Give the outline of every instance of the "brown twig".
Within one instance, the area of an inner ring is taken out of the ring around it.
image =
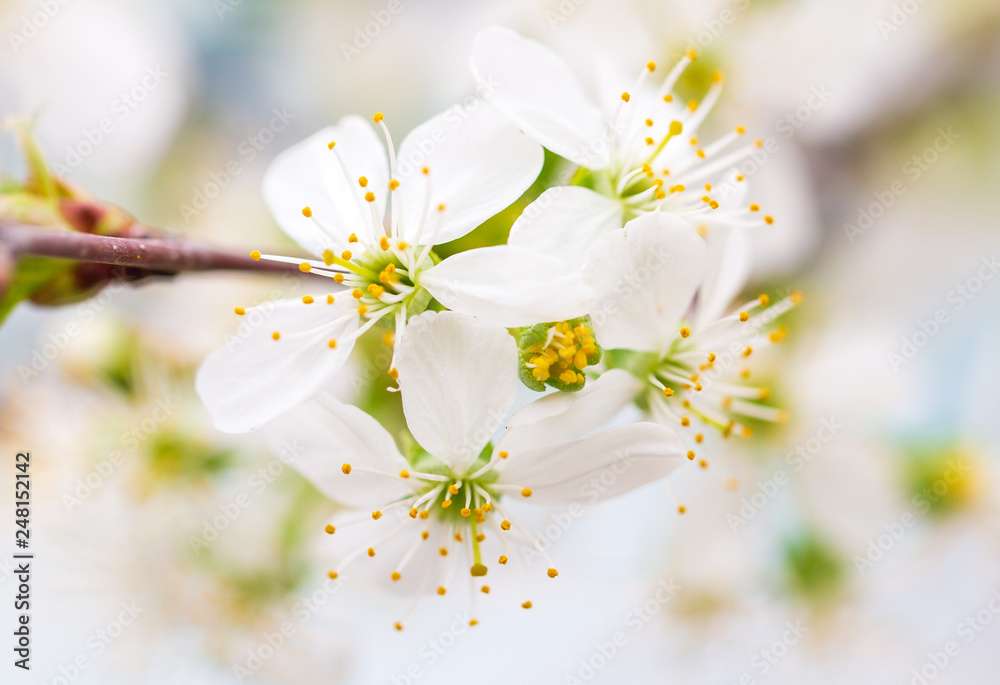
[[[30,255],[69,259],[84,262],[126,266],[163,274],[173,274],[188,271],[232,270],[266,272],[299,272],[298,265],[255,260],[213,248],[175,239],[151,238],[123,238],[68,231],[59,231],[17,224],[0,224],[0,242],[14,258]]]

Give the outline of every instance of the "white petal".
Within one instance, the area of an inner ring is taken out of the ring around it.
[[[315,304],[306,305],[300,300],[285,300],[247,309],[238,333],[205,359],[197,374],[196,389],[219,430],[232,433],[251,431],[316,394],[345,363],[353,346],[353,340],[340,341],[334,350],[328,344],[331,339],[341,340],[358,329],[359,317],[353,307],[341,306],[339,298],[334,305],[325,304],[325,296],[317,296]],[[279,341],[272,338],[273,332],[281,333]]]
[[[544,152],[540,146],[522,133],[501,114],[481,100],[466,106],[454,106],[413,130],[402,143],[398,157],[399,193],[402,200],[403,214],[402,237],[408,241],[423,244],[441,244],[461,237],[517,200],[538,176],[544,161]],[[426,166],[430,174],[421,173]]]
[[[650,423],[636,423],[605,430],[580,440],[519,455],[512,454],[501,475],[500,482],[532,489],[531,502],[542,504],[591,502],[616,496],[665,477],[684,461],[684,452],[679,437],[667,427]]]
[[[507,425],[507,429],[497,448],[512,455],[552,445],[556,445],[576,440],[602,427],[641,392],[644,384],[625,370],[615,369],[606,372],[577,392],[561,392],[550,394],[518,410],[511,418]]]
[[[691,303],[695,290],[703,277],[706,248],[705,243],[687,223],[675,216],[655,211],[630,221],[624,228],[614,232],[596,242],[586,269],[586,280],[594,289],[595,303],[591,311],[591,318],[600,344],[606,349],[624,348],[639,351],[660,352],[677,335],[680,319]]]
[[[620,203],[587,188],[572,186],[558,186],[547,190],[523,211],[511,228],[508,245],[530,249],[554,257],[575,268],[581,269],[594,243],[599,237],[622,227],[624,211]]]
[[[372,512],[413,493],[413,480],[369,474],[363,470],[375,470],[394,475],[410,466],[399,452],[391,436],[376,420],[358,408],[341,403],[325,393],[315,399],[286,413],[272,422],[266,429],[268,443],[284,462],[299,471],[322,493],[339,504]],[[351,474],[344,474],[342,468],[346,462],[352,466]]]
[[[591,169],[605,168],[609,164],[602,111],[587,98],[567,64],[557,55],[539,42],[525,38],[512,30],[501,27],[492,27],[479,33],[475,39],[470,64],[483,96],[535,140],[556,153],[576,163]]]
[[[384,206],[388,193],[388,174],[385,148],[370,124],[363,119],[354,115],[344,117],[334,126],[328,127],[285,150],[274,159],[265,176],[263,186],[265,200],[280,227],[302,247],[315,255],[321,255],[325,248],[345,249],[350,234],[354,233],[369,243],[376,237],[369,205],[362,196],[369,190],[376,194],[375,206],[380,232]],[[301,210],[308,206],[312,211],[314,220],[303,215]],[[358,181],[362,175],[368,179],[367,188],[362,189]],[[329,142],[337,142],[334,150],[328,149]]]
[[[526,249],[503,245],[470,250],[451,256],[421,275],[420,282],[437,300],[450,309],[483,318],[499,326],[510,327],[525,326],[543,322],[560,321],[585,315],[591,298],[591,291],[584,286],[582,274],[554,258]]]
[[[712,225],[705,239],[708,245],[706,272],[699,291],[696,323],[696,329],[701,329],[720,318],[743,288],[751,271],[752,256],[749,234],[745,228],[719,225]]]
[[[409,321],[396,346],[396,365],[404,412],[410,432],[424,449],[459,472],[473,463],[496,429],[500,427],[515,398],[518,386],[516,341],[502,328],[456,312],[426,312]]]

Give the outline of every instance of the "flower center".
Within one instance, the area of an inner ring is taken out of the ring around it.
[[[576,391],[584,386],[586,379],[583,370],[598,363],[602,355],[587,319],[580,318],[569,321],[540,324],[522,330],[517,337],[520,359],[519,373],[522,381],[527,387],[540,392],[548,385],[563,391]]]

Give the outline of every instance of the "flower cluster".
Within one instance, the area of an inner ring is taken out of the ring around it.
[[[567,64],[546,47],[502,27],[479,34],[470,65],[489,97],[449,109],[417,128],[396,149],[384,116],[344,118],[277,156],[264,181],[264,196],[280,227],[313,257],[304,259],[252,252],[254,259],[297,263],[303,273],[328,278],[326,287],[300,298],[234,310],[243,319],[237,337],[204,361],[196,388],[222,431],[245,432],[267,425],[268,439],[276,446],[292,440],[302,447],[294,466],[345,511],[325,527],[335,539],[356,538],[356,545],[337,546],[331,579],[363,564],[377,577],[417,595],[446,593],[461,570],[482,594],[491,591],[485,580],[522,561],[514,546],[525,546],[547,559],[544,546],[508,509],[509,500],[543,504],[573,503],[594,476],[613,470],[613,484],[600,492],[605,499],[664,478],[700,451],[710,429],[722,437],[751,435],[753,423],[783,421],[784,412],[767,404],[770,390],[750,379],[749,360],[755,349],[785,337],[773,321],[802,299],[796,292],[774,303],[764,294],[728,313],[750,272],[746,230],[775,222],[747,200],[747,179],[735,170],[755,144],[738,146],[744,127],[706,144],[697,133],[722,91],[720,75],[700,102],[679,103],[673,87],[696,55],[688,52],[661,79],[655,63],[643,64],[634,85],[599,106],[587,98]],[[326,392],[364,334],[378,326],[393,349],[384,382],[399,392],[408,434],[399,443],[377,419]],[[503,212],[536,185],[545,160],[543,147],[574,168],[565,184],[543,189],[512,224],[506,244],[442,249]],[[529,402],[518,401],[519,384],[545,395]],[[642,420],[613,423],[629,406]],[[550,559],[544,572],[553,579],[559,574]]]

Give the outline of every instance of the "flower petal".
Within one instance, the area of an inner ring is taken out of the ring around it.
[[[353,347],[353,340],[347,337],[358,330],[359,318],[356,311],[340,304],[305,304],[300,300],[282,300],[246,310],[238,333],[205,359],[197,374],[196,389],[219,430],[232,433],[251,431],[316,394],[345,363]],[[331,349],[328,342],[333,339],[344,340]],[[275,331],[281,335],[277,341],[272,337]]]
[[[643,384],[629,372],[619,369],[613,369],[602,374],[597,380],[590,382],[580,391],[554,393],[541,398],[516,411],[508,422],[507,429],[497,447],[513,455],[542,447],[573,441],[593,432],[609,422],[621,409],[629,404],[643,389]]]
[[[423,244],[441,244],[461,237],[517,200],[538,176],[544,161],[544,150],[514,126],[500,113],[480,100],[466,106],[455,105],[413,130],[400,145],[398,158],[399,192],[402,202],[403,226],[401,234],[406,241]]]
[[[514,401],[518,384],[516,371],[517,355],[515,340],[502,328],[456,312],[425,312],[409,321],[396,346],[395,359],[404,412],[410,432],[424,449],[460,473],[474,461],[504,419]]]
[[[381,232],[385,200],[388,194],[388,172],[385,148],[370,124],[360,117],[351,115],[342,118],[337,125],[328,127],[285,150],[274,159],[265,176],[263,186],[265,201],[282,230],[309,252],[319,257],[325,248],[344,249],[352,232],[370,244]],[[376,195],[375,207],[378,218],[378,234],[374,228],[369,203],[363,199],[368,189]],[[368,179],[367,190],[362,189],[358,181],[362,175]],[[311,207],[313,218],[304,217],[303,207]],[[328,147],[330,142],[337,142],[334,150]]]
[[[685,460],[683,448],[677,434],[663,425],[643,422],[608,429],[583,439],[510,456],[502,471],[499,483],[531,488],[531,503],[554,504],[574,502],[591,502],[616,496],[665,477]]]
[[[586,269],[586,282],[594,288],[595,302],[590,315],[598,341],[606,349],[624,348],[638,351],[661,352],[677,335],[680,319],[690,305],[695,291],[703,276],[706,250],[706,244],[687,223],[675,216],[655,211],[632,220],[624,228],[614,232],[597,241]]]
[[[352,508],[373,511],[412,494],[414,489],[413,480],[375,475],[363,471],[374,470],[394,475],[410,466],[401,455],[389,433],[373,418],[358,408],[341,403],[325,393],[311,401],[286,413],[272,422],[266,429],[268,443],[284,462],[294,467],[330,499]],[[351,474],[344,474],[342,467],[346,462],[352,466]]]
[[[572,186],[558,186],[547,190],[525,209],[512,226],[508,242],[512,246],[527,248],[556,258],[570,266],[579,269],[583,266],[595,241],[605,234],[622,227],[624,211],[620,203],[587,188]]]
[[[525,38],[510,29],[494,26],[479,33],[475,39],[470,64],[482,94],[530,137],[554,152],[589,169],[605,168],[609,162],[602,111],[588,99],[568,65],[554,52],[539,42]]]
[[[450,309],[483,318],[499,326],[508,327],[526,326],[542,322],[567,320],[585,314],[591,297],[591,291],[583,285],[582,274],[552,257],[527,249],[502,245],[470,250],[451,256],[421,275],[420,282],[437,300]]]
[[[710,228],[706,238],[707,248],[706,272],[699,290],[697,313],[695,324],[696,329],[701,329],[720,318],[743,288],[750,274],[752,259],[750,239],[747,230],[741,227],[715,225]]]

